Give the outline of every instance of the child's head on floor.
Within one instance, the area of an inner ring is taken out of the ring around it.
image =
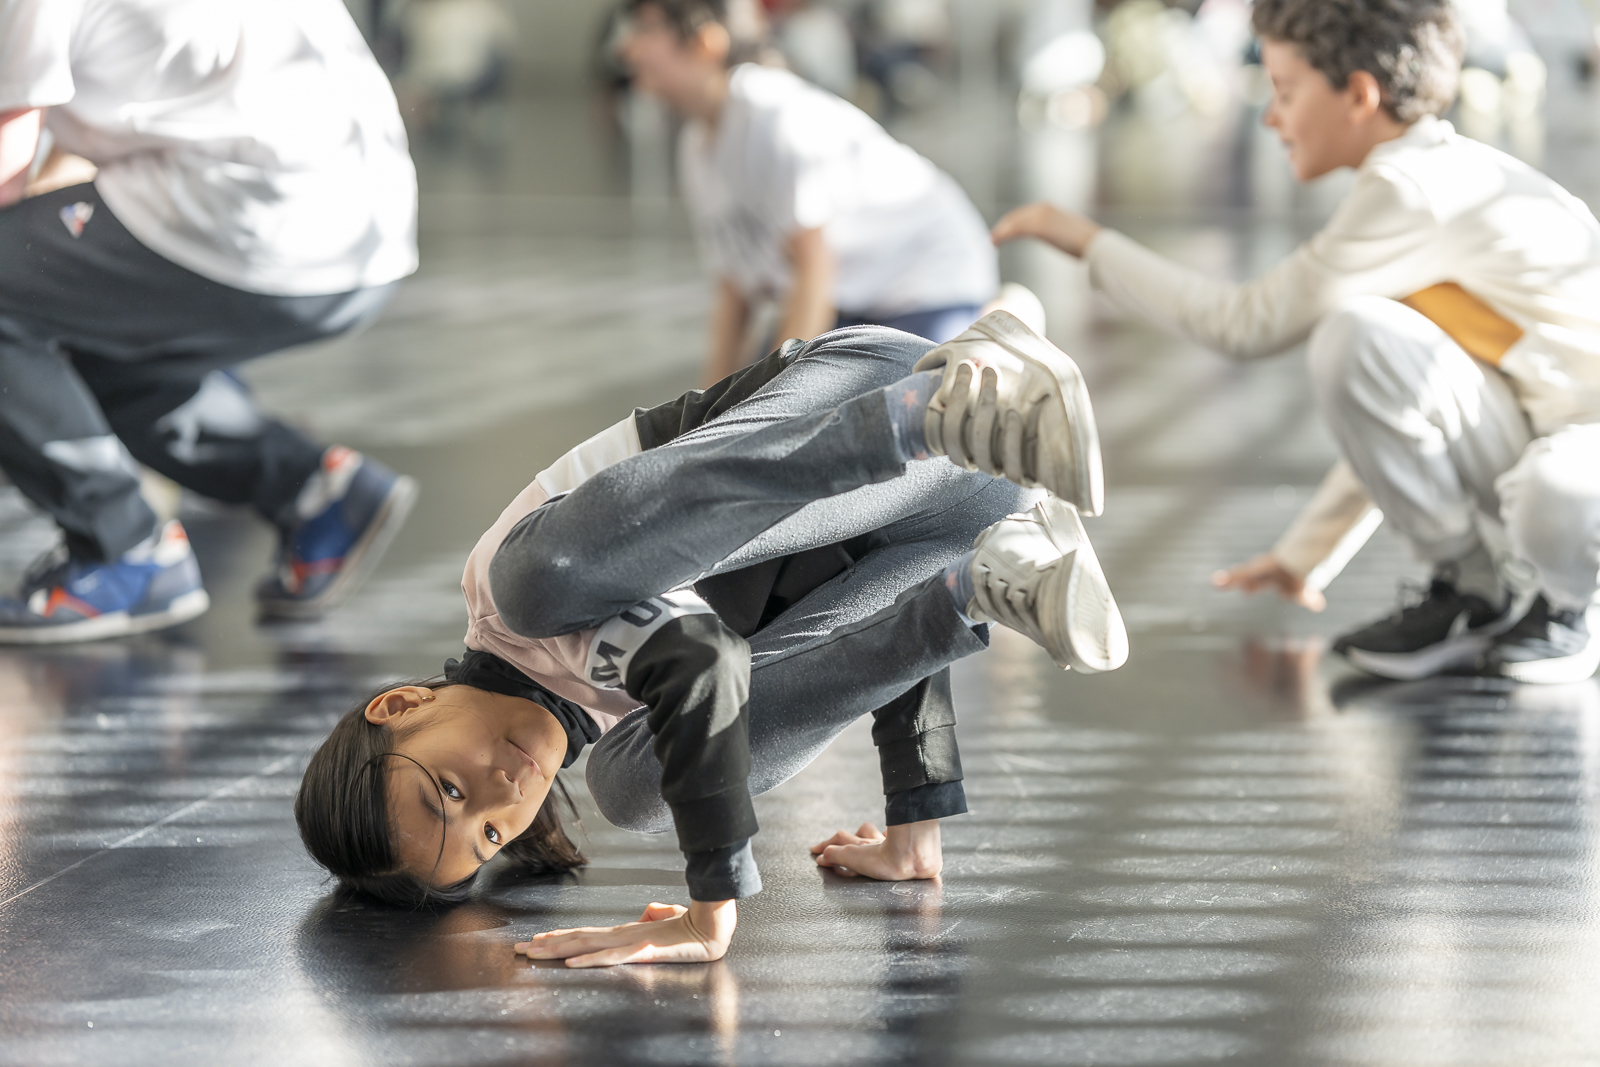
[[[1341,166],[1358,165],[1374,142],[1389,139],[1423,117],[1440,115],[1449,108],[1457,92],[1465,41],[1453,4],[1446,0],[1256,0],[1251,21],[1262,42],[1262,62],[1273,84],[1273,99],[1262,120],[1279,131],[1299,179],[1311,180]]]
[[[567,735],[553,715],[529,701],[435,678],[389,685],[359,702],[342,717],[309,762],[295,804],[296,821],[309,854],[347,887],[405,907],[465,900],[482,864],[499,853],[533,874],[566,872],[586,862],[563,828],[559,810],[572,804],[556,775],[567,753]]]

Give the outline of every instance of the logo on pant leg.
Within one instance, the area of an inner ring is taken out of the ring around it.
[[[629,666],[634,655],[652,635],[674,619],[693,614],[712,614],[710,606],[689,588],[683,588],[652,597],[627,609],[600,626],[591,641],[584,674],[590,683],[601,689],[624,689]]]
[[[71,235],[75,238],[80,237],[85,226],[91,218],[94,212],[94,206],[85,202],[76,202],[61,209],[59,214],[63,223]]]

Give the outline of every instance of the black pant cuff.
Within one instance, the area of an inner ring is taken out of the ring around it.
[[[754,860],[749,840],[745,839],[733,845],[708,851],[686,853],[686,879],[691,899],[697,901],[718,901],[747,898],[761,892],[762,882]]]
[[[749,839],[759,828],[747,788],[742,784],[724,792],[692,800],[669,803],[678,837],[679,848],[686,853],[700,853],[718,850]]]
[[[890,826],[943,818],[968,812],[962,781],[927,784],[886,796],[885,821]]]
[[[958,780],[963,776],[954,725],[946,725],[926,729],[914,736],[891,740],[876,740],[884,791],[892,795],[934,782]]]

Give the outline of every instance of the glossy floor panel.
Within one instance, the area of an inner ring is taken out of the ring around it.
[[[1383,530],[1335,584],[1324,616],[1210,591],[1209,571],[1266,548],[1309,493],[1334,453],[1310,406],[1297,354],[1241,368],[1128,321],[1083,290],[1081,270],[1037,249],[1008,249],[1005,268],[1047,298],[1054,338],[1081,360],[1091,381],[1108,456],[1108,512],[1089,526],[1133,632],[1134,655],[1122,672],[1094,678],[1059,673],[1026,641],[1004,633],[955,673],[971,814],[948,822],[942,883],[865,884],[816,871],[805,846],[880,813],[875,755],[858,726],[797,778],[757,801],[765,892],[742,907],[736,946],[723,963],[578,972],[514,960],[509,945],[539,928],[629,920],[650,899],[683,899],[681,861],[670,841],[611,829],[579,792],[589,869],[560,881],[497,873],[474,904],[431,916],[338,899],[299,848],[289,810],[303,759],[337,715],[379,680],[432,673],[461,646],[460,562],[473,540],[531,475],[580,437],[693,382],[706,299],[685,221],[599,132],[583,99],[521,103],[503,147],[422,146],[424,268],[366,335],[260,362],[249,375],[272,407],[419,477],[424,501],[369,586],[345,609],[317,624],[257,627],[248,596],[272,546],[249,516],[188,501],[184,511],[217,607],[173,634],[71,649],[0,654],[0,1063],[233,1064],[1575,1064],[1600,1060],[1600,899],[1593,814],[1600,770],[1600,686],[1519,689],[1473,677],[1381,685],[1322,660],[1324,639],[1392,604],[1396,579],[1417,574],[1400,543]],[[1242,122],[1173,129],[1124,113],[1096,133],[1017,132],[1005,101],[965,100],[900,128],[969,184],[988,213],[1035,194],[1095,205],[1137,237],[1219,272],[1257,271],[1314,227],[1338,188],[1298,190],[1285,182],[1271,142]],[[1547,165],[1585,195],[1589,111],[1553,108]],[[14,574],[51,534],[12,497],[0,496],[0,557]]]

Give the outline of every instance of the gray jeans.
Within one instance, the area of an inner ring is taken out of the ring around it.
[[[752,394],[670,440],[607,470],[514,528],[497,554],[490,574],[501,615],[518,632],[540,637],[596,624],[645,598],[707,575],[726,575],[776,559],[859,538],[863,552],[748,636],[750,659],[748,718],[750,794],[765,793],[797,773],[852,721],[894,706],[957,659],[986,647],[986,632],[962,621],[939,575],[985,527],[1032,502],[1031,492],[939,459],[903,464],[898,458],[880,388],[904,378],[931,343],[893,330],[860,326],[827,334],[788,353],[776,373]],[[604,816],[621,827],[650,833],[673,828],[672,811],[661,795],[662,765],[647,721],[650,709],[643,707],[624,718],[595,745],[588,762],[587,783]],[[879,717],[874,739],[918,760],[956,767],[953,783],[936,766],[922,783],[914,773],[886,782],[894,822],[964,811],[950,725],[901,706],[898,719]],[[639,413],[642,437],[649,444],[650,413]],[[924,704],[949,703],[947,689]],[[948,758],[929,749],[949,745]]]

